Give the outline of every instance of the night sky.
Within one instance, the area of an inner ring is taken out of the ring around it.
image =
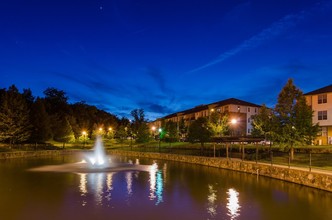
[[[122,117],[128,117],[132,109],[143,108],[149,120],[202,104],[206,104],[233,97],[258,104],[276,105],[278,93],[290,77],[304,93],[332,84],[332,1],[280,0],[243,1],[239,0],[26,0],[2,0],[0,4],[0,88],[7,88],[14,83],[19,89],[30,88],[35,96],[43,96],[43,91],[48,87],[54,87],[67,93],[70,103],[82,101]]]

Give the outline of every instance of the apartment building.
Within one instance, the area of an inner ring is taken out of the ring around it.
[[[312,91],[305,94],[304,94],[306,98],[307,102],[311,107],[314,112],[313,117],[313,122],[314,124],[318,123],[320,127],[320,131],[319,133],[315,144],[321,145],[332,144],[332,83],[331,85]]]
[[[208,104],[196,106],[196,107],[179,112],[174,113],[161,118],[149,124],[155,128],[160,128],[163,120],[176,122],[178,125],[183,120],[186,126],[190,126],[191,122],[201,117],[209,117],[213,112],[224,113],[228,114],[233,137],[234,136],[246,136],[251,134],[252,128],[252,116],[258,114],[259,110],[261,106],[256,104],[233,98],[228,99]]]

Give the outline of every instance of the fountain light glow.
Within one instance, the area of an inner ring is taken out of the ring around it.
[[[119,163],[111,161],[110,157],[106,153],[100,136],[97,136],[95,144],[93,150],[89,152],[84,152],[82,161],[75,163],[66,164],[60,165],[53,165],[34,168],[29,171],[63,172],[86,173],[95,173],[108,172],[129,171],[144,171],[149,172],[151,169],[156,171],[157,168],[156,165],[151,166],[149,165],[144,165],[129,163]]]

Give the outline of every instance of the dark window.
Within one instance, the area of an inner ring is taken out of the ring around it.
[[[318,111],[318,120],[327,120],[327,111]]]
[[[327,94],[320,94],[322,95],[318,95],[318,104],[327,103]]]

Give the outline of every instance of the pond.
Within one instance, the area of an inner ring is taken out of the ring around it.
[[[259,176],[197,165],[167,161],[124,157],[114,158],[120,161],[136,164],[149,165],[154,168],[146,171],[130,171],[87,173],[55,172],[33,172],[28,169],[48,165],[59,165],[78,162],[79,158],[75,156],[55,156],[57,157],[3,160],[0,161],[0,219],[145,219],[276,219],[332,219],[332,194],[327,192],[299,185]]]

